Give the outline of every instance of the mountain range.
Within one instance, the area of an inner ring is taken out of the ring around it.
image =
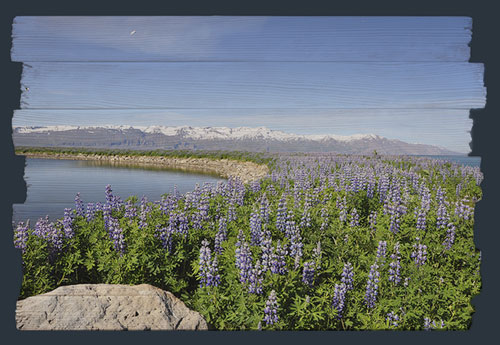
[[[32,127],[13,127],[13,138],[15,146],[44,147],[75,147],[98,148],[135,149],[142,150],[167,149],[253,151],[282,152],[332,152],[344,154],[371,154],[375,149],[379,154],[414,155],[447,155],[460,154],[440,147],[424,144],[407,143],[400,140],[385,138],[375,134],[357,134],[348,136],[332,135],[304,135],[288,133],[263,127],[202,127],[180,126],[175,127],[159,126],[52,126]]]

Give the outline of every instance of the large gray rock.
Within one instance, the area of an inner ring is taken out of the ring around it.
[[[17,302],[16,317],[17,329],[22,330],[207,330],[207,324],[202,315],[186,307],[184,303],[171,293],[147,284],[134,286],[106,284],[82,284],[80,285],[62,286],[50,292],[21,300]]]

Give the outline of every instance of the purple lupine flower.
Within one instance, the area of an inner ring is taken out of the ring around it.
[[[302,239],[298,230],[292,235],[291,239],[290,248],[290,256],[294,258],[296,260],[301,258],[302,256],[302,250],[303,246]]]
[[[467,205],[467,202],[469,202],[468,198],[464,198],[454,204],[456,205],[455,209],[455,215],[457,215],[457,217],[461,219],[466,220],[470,219],[473,215],[473,207]]]
[[[221,217],[219,220],[218,228],[218,232],[216,234],[215,239],[214,250],[217,254],[221,254],[223,250],[222,245],[221,247],[222,242],[226,240],[227,238],[227,223],[225,218]]]
[[[253,181],[250,183],[250,187],[252,191],[252,192],[257,193],[260,191],[261,187],[260,182],[258,181]]]
[[[423,326],[424,330],[428,331],[439,328],[435,320],[431,320],[430,318],[426,317],[424,319],[424,324]],[[444,321],[441,320],[439,329],[440,327],[441,329],[445,327],[445,325]]]
[[[286,200],[284,195],[283,194],[280,200],[277,211],[276,220],[276,227],[279,231],[284,232],[285,232],[286,222],[288,212],[287,209],[286,204]]]
[[[323,232],[328,228],[329,223],[329,219],[328,212],[326,207],[323,207],[321,210],[321,215],[322,222],[320,227],[320,231]]]
[[[259,246],[262,239],[262,221],[260,215],[256,212],[252,212],[250,218],[250,222],[251,244]]]
[[[384,202],[386,198],[387,194],[389,190],[389,175],[385,173],[379,178],[378,190],[380,201],[380,202]]]
[[[279,307],[275,290],[272,290],[266,302],[266,306],[264,310],[264,316],[263,321],[265,321],[267,325],[271,325],[277,323],[279,319],[278,316],[278,309]]]
[[[103,211],[103,206],[101,202],[96,202],[95,205],[95,212]]]
[[[378,271],[379,265],[375,262],[370,268],[366,289],[365,298],[365,303],[368,308],[374,308],[376,300],[378,293],[378,286],[380,273]]]
[[[229,223],[237,219],[235,203],[235,199],[233,198],[232,198],[229,200],[227,217]]]
[[[341,276],[341,283],[344,284],[346,291],[354,289],[353,288],[354,276],[354,272],[352,264],[348,262],[344,264],[343,270]]]
[[[123,232],[118,219],[111,217],[109,217],[109,226],[108,233],[110,238],[113,242],[114,247],[117,252],[122,256],[125,251],[125,244]]]
[[[355,227],[359,226],[359,216],[355,207],[351,211],[350,216],[351,220],[349,225],[351,226],[349,227]]]
[[[170,226],[166,228],[159,225],[156,225],[156,231],[155,236],[160,239],[163,249],[168,250],[168,252],[171,252],[172,248],[172,238],[173,230]]]
[[[244,234],[242,229],[240,229],[238,234],[237,237],[237,242],[235,244],[236,247],[240,247],[242,243],[246,241],[246,238]]]
[[[74,235],[73,223],[73,219],[71,211],[73,211],[69,208],[65,208],[64,210],[64,214],[63,223],[62,221],[63,226],[64,234],[66,238],[72,238]]]
[[[439,204],[445,203],[444,202],[444,200],[445,194],[441,187],[442,186],[439,186],[436,192],[436,199],[438,203]]]
[[[444,246],[446,250],[450,250],[455,240],[455,231],[456,229],[453,223],[449,223],[447,227],[446,239],[445,240],[443,243],[443,247]]]
[[[218,260],[216,255],[215,255],[211,263],[210,269],[207,276],[207,284],[209,284],[212,286],[218,286],[220,283],[220,276],[218,272]]]
[[[267,238],[263,239],[260,246],[261,248],[261,255],[262,271],[265,272],[271,268],[272,256],[273,252],[272,241],[270,238]]]
[[[275,194],[277,193],[275,188],[273,184],[269,184],[267,187],[267,192],[273,196],[277,195]]]
[[[261,294],[263,291],[262,286],[263,282],[263,278],[262,276],[263,272],[261,267],[260,260],[257,260],[257,261],[254,267],[250,270],[250,274],[248,280],[248,291],[251,293],[257,294]]]
[[[205,238],[202,242],[202,247],[200,248],[199,263],[199,269],[200,287],[218,286],[220,282],[220,277],[218,273],[217,260],[216,255],[212,261],[211,252],[208,241]]]
[[[308,227],[311,225],[311,218],[309,210],[309,208],[305,208],[300,221],[299,226],[302,229]]]
[[[437,229],[446,228],[447,225],[449,221],[449,218],[446,207],[444,201],[442,204],[440,201],[437,211],[436,225]]]
[[[250,275],[250,271],[252,268],[252,258],[250,248],[246,241],[242,242],[240,247],[236,248],[235,257],[236,255],[236,266],[240,271],[240,283],[247,283]]]
[[[113,199],[112,191],[111,186],[110,184],[109,184],[105,186],[105,191],[106,201],[107,203],[111,203]]]
[[[295,222],[293,219],[293,215],[292,211],[289,211],[286,218],[285,227],[285,235],[289,240],[297,231],[297,227]]]
[[[24,222],[19,222],[15,230],[14,231],[14,244],[15,248],[20,249],[24,255],[24,253],[25,253],[29,236],[29,220],[26,224],[26,226]]]
[[[162,197],[160,203],[160,210],[163,215],[167,215],[174,211],[176,207],[177,203],[177,197],[168,195],[167,197]]]
[[[415,211],[417,219],[416,224],[416,229],[419,230],[425,231],[426,229],[426,213],[424,209],[420,208],[417,212],[417,210]]]
[[[431,320],[430,318],[426,317],[424,319],[424,324],[423,326],[424,330],[428,331],[432,329]]]
[[[343,311],[345,306],[345,302],[347,290],[345,284],[341,283],[342,284],[335,284],[334,291],[332,306],[336,309],[337,313],[337,319],[341,319],[343,315]]]
[[[209,244],[207,240],[205,238],[202,242],[202,245],[200,249],[199,258],[199,274],[201,282],[200,281],[200,286],[204,286],[206,282],[206,273],[209,269],[211,258],[211,252],[209,248]]]
[[[180,214],[176,214],[176,216],[174,218],[176,222],[177,226],[177,232],[185,238],[187,237],[189,229],[189,221],[187,217],[181,213]]]
[[[111,207],[108,203],[104,203],[106,204],[102,205],[102,209],[104,224],[104,228],[109,232],[110,221],[111,215]]]
[[[135,205],[133,204],[131,200],[128,200],[125,205],[125,210],[124,217],[128,219],[130,224],[134,218],[137,217],[137,209]]]
[[[275,250],[271,256],[271,272],[274,274],[279,274],[281,275],[286,274],[287,270],[286,267],[286,263],[285,259],[288,253],[288,252],[285,245],[281,246],[279,239],[278,241]]]
[[[388,213],[390,214],[390,231],[396,234],[399,230],[400,221],[400,217],[399,206],[398,207],[395,203],[389,205]]]
[[[366,191],[367,193],[367,197],[371,199],[374,195],[375,185],[376,185],[375,176],[373,173],[371,173],[368,180]]]
[[[267,224],[269,220],[270,211],[269,208],[270,206],[265,194],[263,194],[261,198],[260,213],[260,217],[263,224]]]
[[[75,207],[76,215],[82,217],[84,216],[84,208],[83,203],[80,197],[80,192],[78,192],[75,197]]]
[[[400,261],[399,242],[396,242],[394,246],[394,250],[390,257],[392,261],[389,263],[389,267],[388,274],[389,275],[388,280],[396,285],[398,285],[401,280],[400,274],[401,266]]]
[[[417,267],[420,267],[425,264],[427,257],[427,246],[416,242],[413,246],[414,250],[411,255],[411,258],[413,258],[415,263]],[[418,242],[420,238],[416,238],[416,241]]]
[[[141,199],[140,211],[139,220],[139,228],[142,229],[146,228],[148,225],[146,221],[147,221],[147,217],[148,215],[151,211],[151,207],[148,205],[147,201],[147,197],[143,196]]]
[[[198,230],[203,230],[202,218],[203,216],[201,212],[199,210],[198,212],[194,212],[191,216],[192,226],[193,229]]]
[[[44,218],[40,218],[35,225],[35,229],[33,233],[36,236],[42,239],[46,240],[49,245],[49,250],[52,255],[58,252],[62,249],[63,242],[63,238],[64,234],[63,234],[62,230],[55,226],[55,223],[49,222],[48,215]]]
[[[385,241],[379,241],[379,243],[377,249],[376,258],[377,262],[384,262],[386,254],[387,246],[387,242]]]
[[[394,328],[398,327],[399,317],[397,314],[391,311],[386,316],[386,320],[389,324],[390,327],[394,327]]]
[[[92,222],[94,220],[95,216],[96,208],[94,203],[88,203],[87,206],[86,210],[86,214],[85,216],[88,223]]]
[[[105,188],[105,196],[106,204],[109,205],[110,209],[112,210],[116,208],[115,205],[116,199],[113,195],[112,192],[111,185],[107,184]]]
[[[315,265],[314,261],[309,261],[304,263],[303,271],[302,280],[303,283],[310,287],[312,287],[314,280],[315,269]]]

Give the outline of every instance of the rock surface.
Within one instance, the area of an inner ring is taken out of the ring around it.
[[[17,302],[16,317],[16,322],[18,330],[207,330],[207,324],[202,315],[186,307],[184,303],[171,293],[147,284],[133,286],[108,284],[80,284],[60,287],[50,292],[43,294],[26,298]]]

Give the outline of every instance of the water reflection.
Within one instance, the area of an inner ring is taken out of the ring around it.
[[[27,183],[27,196],[25,204],[14,204],[13,220],[17,222],[29,219],[32,225],[40,218],[48,214],[52,221],[63,216],[64,208],[74,208],[74,199],[77,192],[81,192],[81,198],[84,203],[105,201],[104,189],[107,184],[112,185],[113,193],[123,200],[130,196],[146,197],[151,201],[160,200],[163,194],[173,192],[175,186],[180,193],[185,193],[193,190],[197,183],[201,185],[206,182],[215,183],[226,180],[212,173],[203,173],[199,170],[185,169],[176,169],[155,164],[139,164],[93,161],[63,160],[32,158],[26,158],[25,179]]]
[[[197,175],[217,177],[221,177],[219,175],[211,170],[207,169],[187,167],[180,165],[176,166],[166,165],[159,163],[148,163],[136,162],[132,163],[120,161],[102,160],[84,160],[80,161],[75,161],[79,166],[84,167],[110,167],[118,169],[136,169],[152,171],[178,172],[182,172]]]

